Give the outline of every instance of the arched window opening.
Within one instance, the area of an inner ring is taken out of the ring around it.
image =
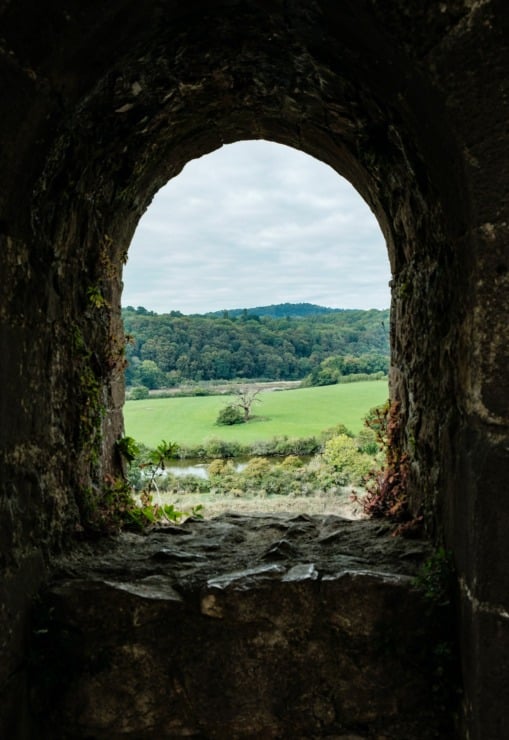
[[[267,141],[248,141],[230,145],[189,163],[181,174],[161,189],[139,224],[124,273],[123,318],[128,337],[125,418],[127,434],[143,446],[129,476],[139,491],[150,481],[153,496],[186,512],[201,504],[207,516],[233,509],[246,513],[275,510],[314,513],[335,513],[355,519],[363,510],[352,502],[352,488],[361,493],[365,475],[377,464],[377,436],[362,423],[367,412],[386,401],[389,358],[389,265],[383,237],[373,214],[351,185],[328,166],[297,150]],[[169,445],[163,472],[155,466],[137,467],[164,439]]]

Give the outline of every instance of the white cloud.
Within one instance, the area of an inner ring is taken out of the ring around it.
[[[352,186],[326,165],[298,151],[265,141],[251,141],[230,145],[188,164],[181,174],[162,188],[141,220],[129,250],[129,260],[124,271],[123,305],[143,306],[161,313],[175,310],[190,313],[284,302],[309,302],[344,308],[386,308],[389,304],[389,263],[383,238],[374,216]]]

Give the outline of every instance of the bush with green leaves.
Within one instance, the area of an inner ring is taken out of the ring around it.
[[[124,463],[133,471],[137,470],[137,481],[140,486],[139,498],[134,495],[136,489],[129,478],[106,475],[102,489],[87,489],[83,491],[81,504],[84,516],[85,529],[91,533],[114,534],[125,528],[143,529],[158,522],[168,522],[177,523],[183,518],[190,515],[201,517],[201,505],[192,508],[191,512],[177,511],[173,505],[153,502],[152,490],[158,491],[156,480],[164,470],[166,462],[175,455],[178,448],[176,444],[162,441],[155,450],[140,447],[133,438],[127,436],[117,440],[116,449]],[[148,475],[143,475],[142,468],[148,468]]]
[[[354,437],[354,435],[344,424],[340,423],[332,427],[327,429],[322,432],[320,436],[322,441],[324,442],[333,437],[343,434],[349,437]]]
[[[363,450],[372,448],[373,439],[371,434],[360,434],[356,439],[343,432],[324,442],[313,437],[306,440],[293,440],[286,437],[278,437],[268,442],[258,443],[247,449],[235,441],[229,442],[219,439],[209,439],[200,448],[200,459],[209,459],[208,479],[195,475],[177,476],[165,467],[165,461],[172,457],[187,458],[189,450],[184,450],[164,441],[155,451],[141,446],[139,454],[130,467],[129,480],[137,490],[168,491],[172,494],[207,493],[241,496],[265,496],[276,495],[306,496],[318,493],[333,496],[342,494],[342,486],[348,485],[363,486],[367,475],[374,466],[374,457]],[[243,455],[248,456],[251,451],[251,459],[243,470],[236,470],[231,459]],[[134,449],[129,438],[118,443],[118,448],[125,457],[131,456]],[[309,457],[307,452],[324,446],[323,454]],[[305,460],[297,454],[304,453]],[[259,455],[252,456],[255,450]]]
[[[188,474],[183,476],[173,476],[174,482],[174,486],[179,493],[208,493],[210,490],[211,484],[210,480],[192,474]]]
[[[380,452],[380,448],[375,431],[365,426],[358,434],[356,438],[356,442],[359,450],[369,455],[373,456]]]
[[[229,460],[222,458],[215,458],[208,466],[207,471],[209,476],[213,478],[219,476],[235,472],[233,466]]]
[[[247,478],[260,480],[261,479],[270,472],[272,467],[270,461],[263,457],[255,457],[250,460],[242,472],[242,475]]]
[[[129,394],[129,400],[141,400],[149,398],[149,390],[147,386],[139,385],[141,386],[136,386],[132,388]]]
[[[323,459],[326,464],[335,474],[336,482],[340,485],[345,485],[349,484],[358,485],[362,485],[366,477],[373,468],[373,458],[365,453],[359,451],[356,440],[342,434],[327,441],[324,448]]]
[[[219,458],[232,458],[242,456],[245,452],[245,448],[238,442],[234,440],[229,441],[218,438],[212,438],[205,440],[204,446],[205,456],[210,459]]]
[[[273,437],[271,440],[263,440],[252,443],[246,454],[257,456],[274,456],[285,457],[289,455],[297,455],[304,456],[316,454],[322,450],[322,442],[318,438],[314,436],[306,438],[290,438],[286,435]]]
[[[122,457],[128,464],[128,469],[126,479],[130,486],[136,491],[146,490],[151,491],[157,491],[165,473],[167,464],[172,459],[177,457],[179,449],[178,444],[164,440],[154,449],[137,443],[130,437],[125,437],[117,441],[117,449]]]
[[[304,464],[300,457],[296,455],[291,454],[291,455],[286,456],[280,464],[284,469],[289,470],[293,470],[301,468]]]
[[[221,409],[216,419],[216,423],[220,425],[232,425],[244,423],[246,422],[245,416],[242,410],[236,405],[230,404]]]

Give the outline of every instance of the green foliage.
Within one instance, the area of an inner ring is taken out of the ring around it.
[[[272,304],[268,306],[249,308],[239,308],[226,311],[209,312],[205,315],[209,316],[236,319],[240,317],[250,320],[257,320],[262,316],[274,318],[297,318],[342,312],[342,309],[334,309],[304,302],[296,303],[290,303],[286,302],[281,304]]]
[[[88,489],[83,494],[84,510],[84,522],[86,530],[91,533],[110,534],[117,533],[130,522],[130,512],[137,507],[133,495],[132,489],[124,479],[106,476],[102,489]]]
[[[164,470],[165,463],[176,457],[180,446],[176,443],[163,440],[149,455],[149,461],[153,464]]]
[[[178,444],[164,440],[154,449],[145,450],[143,455],[138,464],[141,469],[145,471],[146,475],[146,479],[144,487],[144,491],[149,493],[153,490],[157,490],[157,486],[156,479],[165,469],[167,463],[172,459],[176,458],[179,448]]]
[[[169,473],[163,478],[156,478],[157,491],[170,491],[174,494],[183,493],[207,493],[212,487],[215,493],[226,493],[237,492],[233,495],[264,495],[281,494],[310,495],[315,491],[330,491],[332,495],[341,489],[337,488],[348,483],[361,484],[365,468],[359,469],[359,461],[356,455],[353,459],[354,463],[350,470],[348,460],[340,474],[319,457],[312,458],[311,463],[305,463],[299,456],[299,443],[308,441],[275,438],[270,445],[265,445],[260,453],[257,445],[250,448],[240,448],[239,452],[243,457],[254,454],[246,468],[240,472],[236,472],[229,458],[235,456],[236,449],[215,439],[202,450],[202,458],[214,458],[208,467],[209,478],[205,479],[191,474],[184,476],[176,476]],[[313,452],[319,452],[322,448],[320,441],[313,437]],[[147,479],[134,481],[137,489],[147,488]],[[293,452],[281,460],[281,446]],[[178,457],[187,457],[186,453],[194,451],[179,449]],[[149,454],[145,451],[141,456],[144,461]],[[267,459],[264,453],[270,454],[272,459]],[[304,454],[308,452],[310,448],[305,448]],[[373,466],[373,458],[368,461]],[[292,451],[292,445],[298,449]],[[131,481],[132,468],[129,475]]]
[[[374,407],[369,410],[364,419],[364,424],[366,428],[372,431],[379,446],[385,449],[388,443],[387,432],[388,417],[390,409],[390,401],[386,400],[383,404]]]
[[[373,458],[365,453],[359,451],[357,442],[346,435],[342,434],[328,440],[325,444],[323,458],[327,465],[336,473],[337,481],[340,485],[345,485],[349,483],[355,485],[362,485],[373,466]]]
[[[380,450],[381,448],[378,441],[377,436],[374,430],[367,427],[364,429],[360,430],[356,438],[358,449],[362,452],[372,456],[376,455]]]
[[[102,393],[103,387],[99,375],[97,364],[92,361],[92,352],[89,348],[85,335],[77,323],[72,322],[69,327],[70,341],[74,356],[73,367],[74,378],[73,389],[73,399],[79,410],[80,427],[77,441],[80,448],[80,459],[83,464],[88,464],[93,468],[98,468],[102,448],[101,427],[105,411],[105,407]],[[88,505],[85,497],[79,498],[78,502],[83,514]]]
[[[166,384],[166,377],[154,360],[145,359],[138,363],[136,367],[135,377],[136,383],[149,389],[154,389],[162,387]]]
[[[220,410],[216,420],[216,423],[220,425],[228,425],[240,424],[245,423],[244,413],[242,411],[237,405],[229,404]]]
[[[378,403],[382,403],[387,396],[387,383],[379,381],[272,392],[265,392],[259,395],[263,400],[263,414],[252,419],[251,423],[218,427],[216,421],[218,413],[225,404],[225,396],[211,396],[200,398],[150,398],[142,404],[129,401],[125,404],[124,413],[126,433],[153,447],[163,436],[170,436],[178,441],[181,446],[199,448],[207,438],[221,437],[223,441],[244,446],[257,443],[261,445],[276,437],[290,439],[319,437],[323,430],[337,425],[340,421],[355,434],[362,428],[366,410]],[[290,454],[295,450],[282,447],[279,454]],[[262,449],[259,454],[266,454]]]
[[[142,530],[151,525],[163,522],[178,524],[185,517],[192,516],[199,519],[203,518],[202,512],[204,507],[200,504],[192,508],[190,512],[185,512],[176,510],[173,504],[154,504],[151,496],[142,495],[142,505],[134,507],[128,510],[127,514],[130,524],[136,528]]]
[[[365,469],[359,467],[367,456],[359,452],[356,440],[344,435],[350,453],[350,449],[356,452],[345,460],[340,460],[340,472],[336,458],[331,465],[321,454],[304,460],[295,454],[286,455],[283,459],[279,456],[268,457],[260,455],[251,457],[246,465],[237,470],[229,457],[215,457],[208,467],[208,478],[190,474],[184,476],[172,474],[170,468],[163,477],[157,479],[157,492],[168,491],[175,495],[195,493],[227,494],[236,496],[313,495],[317,492],[333,496],[341,493],[341,486],[350,483],[360,484]],[[277,449],[282,440],[276,439],[273,446],[273,451]],[[146,459],[150,452],[145,451],[141,453],[142,459]],[[147,483],[145,479],[141,487],[147,490]],[[219,449],[212,450],[217,455]],[[368,461],[373,465],[373,458]],[[292,441],[286,440],[287,445]]]
[[[135,499],[131,486],[123,478],[113,478],[108,476],[101,491],[92,496],[89,492],[87,501],[88,505],[86,527],[88,531],[103,534],[114,534],[126,528],[142,529],[151,524],[164,519],[168,521],[175,522],[182,518],[185,514],[152,503],[151,494],[142,495],[142,505],[139,505]]]
[[[414,580],[414,586],[420,590],[426,599],[436,605],[445,606],[451,603],[455,575],[451,553],[440,547],[425,561]]]
[[[135,340],[125,348],[127,360],[126,380],[127,386],[144,385],[150,388],[173,386],[185,380],[204,381],[216,379],[232,380],[258,378],[300,380],[319,368],[320,364],[332,358],[330,368],[323,368],[324,376],[329,369],[334,377],[330,381],[323,378],[318,382],[337,382],[337,378],[362,373],[386,372],[389,354],[388,336],[385,327],[389,322],[389,311],[371,311],[352,310],[315,313],[305,316],[286,313],[282,316],[267,315],[253,316],[246,312],[236,318],[232,315],[184,316],[178,312],[160,315],[148,310],[123,309],[125,332]]]
[[[116,446],[121,456],[130,464],[137,456],[140,452],[140,448],[136,442],[133,438],[128,436],[125,436],[117,440]]]
[[[287,455],[284,459],[280,465],[285,469],[294,470],[302,467],[303,465],[301,458],[296,455]]]
[[[149,390],[146,386],[140,385],[142,386],[136,386],[132,388],[129,394],[129,400],[140,400],[149,398]]]
[[[134,494],[134,488],[130,479],[106,477],[102,490],[88,489],[83,497],[86,504],[86,526],[89,531],[103,533],[115,533],[124,528],[142,529],[157,522],[178,522],[183,518],[189,516],[201,517],[202,505],[198,505],[189,512],[177,511],[173,505],[153,502],[153,491],[158,491],[156,478],[164,469],[169,460],[174,459],[178,451],[178,445],[164,440],[155,448],[151,450],[140,445],[131,437],[123,437],[116,442],[117,450],[128,463],[131,469],[138,471],[138,479],[141,483],[141,490],[138,503]]]
[[[94,308],[99,309],[109,306],[108,305],[106,300],[103,296],[98,286],[90,286],[87,290],[87,295],[90,303]]]
[[[235,401],[220,410],[216,420],[216,424],[228,426],[245,423],[251,418],[251,409],[254,402],[260,400],[256,397],[261,393],[259,389],[237,387],[233,389]]]
[[[264,476],[269,472],[271,468],[271,464],[267,458],[259,457],[255,457],[250,460],[247,465],[243,471],[243,475],[247,478],[256,479],[260,479]]]
[[[270,456],[285,457],[289,455],[312,455],[322,450],[323,443],[320,438],[315,437],[303,438],[290,438],[286,435],[274,437],[268,440],[256,442],[244,445],[234,441],[230,442],[216,438],[205,440],[202,445],[194,446],[180,446],[178,455],[182,459],[204,459]]]
[[[214,477],[224,475],[224,474],[234,472],[231,464],[228,460],[220,458],[216,458],[209,464],[208,468],[208,472],[209,476]]]
[[[321,434],[321,438],[325,441],[334,437],[341,435],[345,435],[353,438],[354,434],[343,424],[336,424],[336,425],[325,430]]]
[[[201,448],[201,455],[197,455],[197,457],[212,458],[228,458],[237,457],[246,453],[246,448],[234,440],[232,441],[225,440],[215,437],[213,437],[205,440],[204,444]],[[189,456],[193,457],[196,455],[191,455]],[[183,454],[182,457],[187,456]]]
[[[304,386],[320,386],[367,378],[373,376],[380,380],[388,371],[389,359],[388,355],[374,352],[371,352],[356,356],[331,356],[324,359],[303,381]]]

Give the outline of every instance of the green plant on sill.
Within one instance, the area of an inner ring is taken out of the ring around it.
[[[135,506],[127,512],[131,524],[142,530],[148,526],[163,522],[178,524],[184,518],[191,516],[195,518],[203,518],[201,512],[203,508],[202,504],[192,507],[191,511],[180,511],[176,510],[173,504],[154,504],[152,494],[143,491],[140,497],[142,506]]]
[[[148,480],[144,488],[146,492],[158,491],[157,487],[156,478],[159,474],[165,470],[168,461],[175,458],[179,449],[178,444],[164,440],[154,449],[148,451],[146,458],[139,463],[139,467],[148,471]]]
[[[203,505],[197,505],[189,511],[179,511],[171,504],[159,504],[153,502],[152,493],[145,491],[140,494],[140,504],[135,500],[132,490],[126,481],[121,478],[106,476],[104,486],[101,492],[95,492],[90,488],[83,490],[83,497],[88,528],[90,532],[98,534],[115,534],[124,529],[144,530],[148,527],[157,523],[178,523],[184,518],[191,517],[202,518]]]
[[[153,503],[153,491],[158,492],[156,480],[156,476],[163,471],[168,460],[176,456],[178,449],[177,444],[163,440],[155,449],[148,452],[146,459],[139,463],[140,468],[148,469],[148,479],[140,495],[140,505],[136,503],[132,491],[125,480],[113,481],[114,486],[120,486],[119,490],[127,490],[129,494],[129,503],[124,510],[124,526],[133,526],[138,529],[144,529],[148,526],[161,522],[178,523],[185,517],[203,518],[202,513],[203,508],[202,504],[192,507],[191,511],[179,511],[171,504]],[[140,454],[139,446],[132,437],[126,436],[117,440],[116,447],[120,454],[130,466]]]

